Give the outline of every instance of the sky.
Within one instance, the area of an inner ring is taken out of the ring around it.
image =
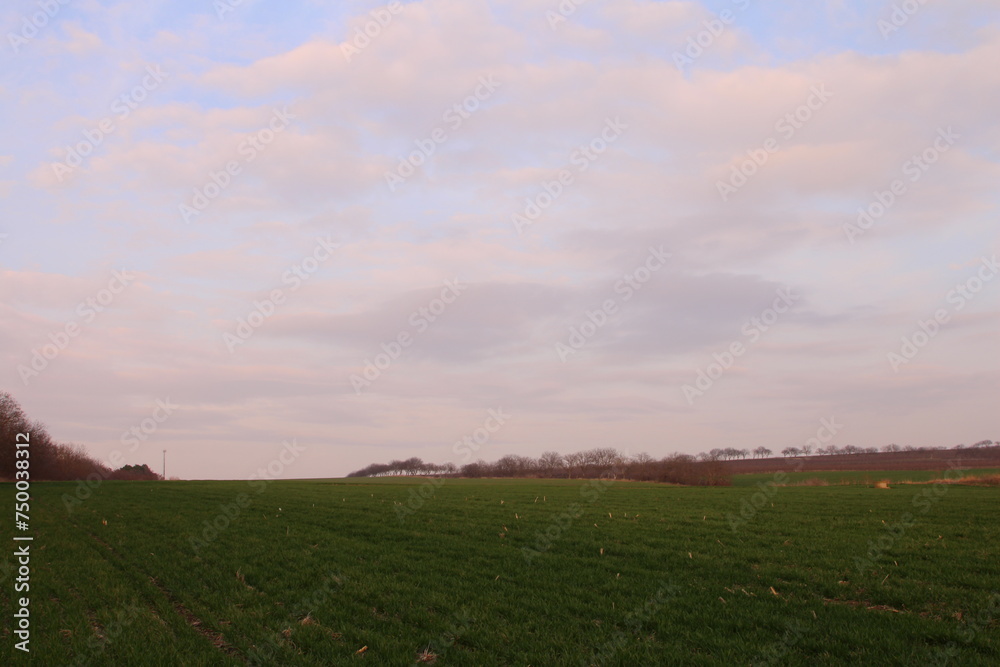
[[[440,463],[609,447],[658,457],[727,447],[780,449],[805,444],[951,446],[1000,437],[996,408],[1000,376],[1000,225],[1000,1],[734,1],[427,0],[392,3],[240,0],[130,3],[93,0],[16,0],[0,8],[0,356],[0,384],[60,442],[79,444],[103,462],[144,463],[185,479],[338,477],[373,462],[416,456]]]

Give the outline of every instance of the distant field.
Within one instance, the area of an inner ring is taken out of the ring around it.
[[[781,470],[799,469],[803,471],[871,471],[886,470],[909,471],[943,471],[953,466],[980,468],[1000,468],[1000,447],[976,448],[977,449],[906,451],[888,453],[799,456],[792,458],[740,459],[727,461],[726,465],[732,474],[766,473]]]
[[[795,485],[811,480],[822,480],[830,484],[859,484],[873,487],[877,481],[886,480],[893,482],[925,482],[945,478],[948,469],[931,470],[832,471],[795,472],[793,467],[788,465],[787,479],[781,483]],[[733,486],[753,486],[759,483],[774,482],[776,473],[734,474],[732,481]],[[971,468],[960,473],[963,475],[978,476],[1000,474],[1000,468]],[[959,473],[951,473],[954,478]]]
[[[797,664],[994,665],[1000,663],[1000,521],[998,488],[910,486],[879,490],[859,485],[775,488],[741,477],[739,487],[707,488],[573,480],[343,480],[272,482],[106,482],[69,514],[61,497],[75,491],[74,483],[36,484],[33,488],[32,664],[45,665],[411,665],[730,665]],[[11,548],[0,562],[0,604],[5,619],[12,618]],[[4,621],[0,664],[25,664]],[[10,484],[0,486],[1,497],[13,499]]]

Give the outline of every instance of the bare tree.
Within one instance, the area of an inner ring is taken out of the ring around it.
[[[548,451],[542,453],[538,460],[538,464],[539,472],[544,475],[550,477],[561,476],[564,470],[565,464],[563,456],[556,452],[552,451]]]
[[[584,454],[580,452],[577,452],[564,455],[565,465],[570,478],[577,477],[582,475],[585,458]]]
[[[597,448],[584,452],[586,464],[595,468],[598,473],[602,472],[620,464],[623,460],[620,454],[615,448]]]
[[[646,465],[656,460],[652,456],[645,452],[641,452],[631,457],[631,463],[639,465]]]
[[[3,391],[0,395],[0,445],[0,478],[13,480],[15,476],[15,456],[17,434],[29,432],[30,426],[27,416],[12,395]],[[33,446],[31,454],[33,460],[36,456]]]
[[[646,452],[642,452],[631,457],[625,465],[625,474],[628,478],[636,480],[645,480],[652,479],[652,470],[655,466],[656,460]]]
[[[466,464],[461,467],[460,471],[461,477],[472,478],[480,478],[488,475],[488,471],[487,464],[481,459],[475,462]]]
[[[96,473],[103,479],[109,478],[112,473],[111,469],[90,457],[82,446],[59,444],[54,442],[41,422],[29,420],[20,406],[9,392],[0,392],[0,479],[16,479],[16,443],[28,441],[30,448],[30,471],[32,480],[64,480],[81,479]],[[20,439],[17,434],[25,434]]]
[[[412,457],[402,462],[401,467],[405,474],[413,476],[421,474],[425,469],[425,465],[421,459],[417,457]]]
[[[497,476],[502,477],[513,477],[518,475],[521,464],[518,457],[514,455],[507,455],[497,460],[494,466],[494,470]]]

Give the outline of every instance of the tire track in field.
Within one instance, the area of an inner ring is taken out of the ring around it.
[[[172,592],[151,575],[138,567],[126,567],[127,562],[117,550],[97,535],[73,523],[73,526],[89,536],[95,541],[106,549],[108,553],[113,557],[108,559],[119,569],[130,573],[134,570],[140,572],[146,576],[153,585],[163,596],[179,616],[198,634],[209,641],[216,649],[234,658],[247,662],[240,651],[227,642],[221,632],[214,631],[208,628],[201,619],[181,603]],[[163,622],[156,614],[157,618]]]
[[[240,652],[226,641],[222,633],[211,630],[205,627],[201,619],[188,609],[162,584],[156,578],[149,576],[150,582],[159,590],[175,609],[196,632],[207,639],[219,650],[233,657],[243,659]]]
[[[83,604],[85,608],[89,626],[93,634],[100,642],[104,642],[106,638],[105,630],[97,618],[96,611],[91,606],[75,588],[71,586],[66,587],[71,596]]]

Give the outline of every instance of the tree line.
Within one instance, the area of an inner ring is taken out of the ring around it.
[[[785,457],[793,457],[819,455],[843,455],[925,451],[937,451],[949,449],[943,446],[934,447],[900,446],[896,444],[885,445],[881,449],[877,447],[861,447],[853,445],[846,445],[842,447],[831,444],[824,447],[815,448],[811,446],[795,447],[786,447],[779,452]],[[771,457],[773,453],[771,449],[761,446],[752,450],[732,448],[714,449],[698,455],[698,460],[730,460],[743,459],[752,454],[754,459]],[[979,449],[996,446],[993,440],[986,439],[972,445],[958,444],[951,448],[955,450],[970,449]]]
[[[493,462],[478,461],[459,466],[453,463],[440,464],[425,462],[416,457],[384,463],[374,463],[350,473],[347,477],[368,477],[425,475],[476,478],[488,477],[511,478],[519,477],[581,479],[607,478],[695,485],[730,485],[730,475],[721,460],[699,460],[691,455],[675,454],[659,459],[644,453],[629,457],[612,448],[597,448],[581,452],[563,455],[553,451],[546,451],[537,458],[518,455],[507,455]]]
[[[31,481],[48,480],[52,481],[85,479],[97,473],[102,479],[135,480],[161,479],[161,476],[152,471],[147,465],[125,465],[117,469],[113,469],[91,458],[82,446],[56,443],[41,422],[29,420],[21,407],[9,392],[0,392],[0,480],[11,480],[15,479],[16,463],[16,443],[18,433],[29,433],[29,468]]]
[[[731,482],[724,462],[748,457],[769,459],[773,454],[771,449],[761,446],[754,449],[718,448],[697,455],[675,454],[657,459],[645,453],[629,457],[612,448],[599,448],[564,455],[549,450],[537,458],[509,454],[493,462],[480,460],[460,466],[453,463],[438,464],[426,462],[416,457],[384,463],[374,463],[351,473],[347,477],[411,476],[422,475],[477,478],[490,477],[587,478],[607,477],[697,485],[727,485]],[[162,478],[146,465],[127,465],[113,469],[91,458],[82,446],[55,443],[42,423],[29,420],[21,407],[9,392],[0,392],[0,480],[13,480],[15,471],[15,441],[18,433],[30,433],[30,470],[32,480],[69,480],[84,479],[96,474],[103,479],[142,480]],[[814,449],[809,446],[783,448],[780,453],[785,457],[868,454],[886,452],[943,450],[949,448],[888,445],[881,448],[847,445],[840,447],[832,444]],[[951,448],[956,450],[1000,447],[1000,442],[986,439],[971,445],[958,444]]]
[[[517,455],[507,455],[493,462],[478,461],[459,466],[453,463],[435,464],[416,457],[384,463],[373,463],[350,473],[348,477],[414,476],[418,475],[473,478],[492,477],[579,478],[611,477],[643,481],[653,481],[697,485],[729,485],[730,479],[723,462],[748,458],[770,458],[774,451],[762,446],[754,449],[718,448],[696,455],[674,454],[658,460],[645,452],[629,457],[612,448],[600,448],[563,455],[553,451],[544,452],[539,458]],[[948,447],[920,447],[891,444],[881,448],[831,445],[814,449],[810,446],[782,448],[781,453],[785,458],[818,455],[841,455],[944,450]],[[1000,441],[983,440],[971,445],[959,444],[950,449],[977,449],[1000,446]]]

